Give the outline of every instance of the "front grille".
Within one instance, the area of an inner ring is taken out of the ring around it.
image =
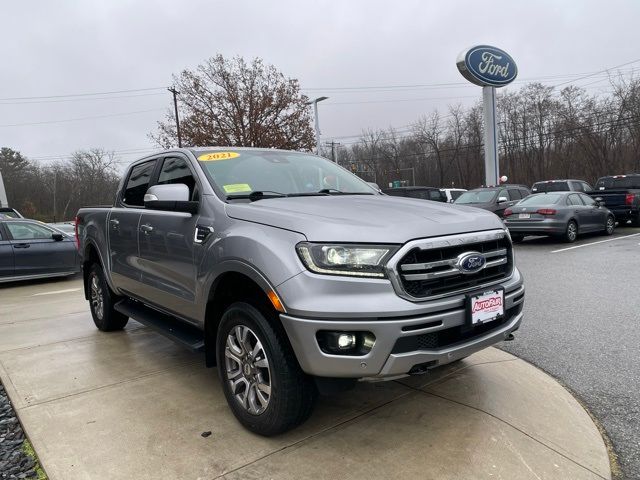
[[[465,342],[488,333],[494,330],[498,329],[522,311],[522,303],[505,311],[505,315],[500,319],[487,323],[475,326],[463,325],[449,328],[429,333],[411,336],[402,337],[397,340],[393,348],[391,353],[404,353],[423,350],[435,350],[451,346],[460,343]]]
[[[483,241],[447,246],[441,246],[425,249],[418,246],[410,250],[398,263],[397,267],[402,287],[407,294],[416,298],[423,298],[449,294],[454,292],[470,290],[477,286],[498,282],[511,274],[513,267],[513,260],[512,247],[508,237],[499,238]],[[477,273],[463,274],[456,266],[457,256],[467,252],[480,252],[486,257],[486,266]]]

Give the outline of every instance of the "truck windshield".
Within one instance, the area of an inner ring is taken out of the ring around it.
[[[229,197],[245,197],[253,192],[262,192],[266,195],[288,196],[315,194],[377,194],[375,190],[364,181],[330,161],[314,155],[294,152],[272,150],[226,150],[224,151],[196,152],[199,163],[205,171],[210,181]]]
[[[481,190],[477,191],[470,191],[462,193],[454,202],[456,204],[466,204],[485,203],[492,202],[497,193],[495,190]]]

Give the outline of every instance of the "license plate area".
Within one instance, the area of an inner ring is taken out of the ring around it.
[[[472,326],[481,325],[504,317],[504,289],[494,289],[467,295],[466,301],[467,307],[467,323]]]
[[[531,214],[527,213],[520,213],[518,217],[520,219],[529,219],[531,218]]]

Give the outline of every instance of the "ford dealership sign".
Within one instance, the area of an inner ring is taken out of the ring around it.
[[[502,87],[512,82],[516,77],[518,72],[516,64],[512,57],[502,50],[495,47],[484,45],[478,45],[470,48],[460,53],[457,60],[457,66],[462,75],[468,80],[473,83],[480,86]]]

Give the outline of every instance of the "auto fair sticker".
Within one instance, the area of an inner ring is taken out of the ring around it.
[[[251,192],[252,190],[251,186],[248,184],[230,184],[228,185],[224,185],[223,187],[226,193],[232,193]]]
[[[241,155],[236,152],[214,152],[201,155],[198,158],[199,161],[213,161],[226,160],[239,157]]]

